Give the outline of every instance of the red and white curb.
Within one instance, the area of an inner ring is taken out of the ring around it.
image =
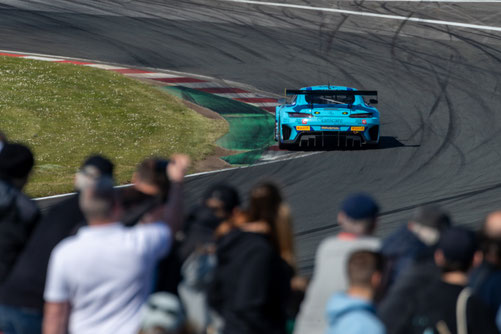
[[[262,93],[250,87],[248,88],[243,85],[228,85],[226,81],[203,76],[171,71],[144,70],[106,64],[102,64],[88,60],[20,52],[0,50],[0,56],[16,57],[28,59],[72,64],[92,67],[117,72],[131,77],[156,80],[169,84],[191,88],[253,105],[274,114],[277,103],[277,97],[268,96],[265,92]],[[229,168],[218,170],[197,173],[185,176],[188,178],[192,177],[260,166],[286,160],[301,158],[320,153],[321,152],[295,153],[279,150],[277,144],[268,148],[259,162],[252,165]],[[74,193],[57,195],[39,198],[34,199],[40,201],[66,197]],[[122,185],[121,187],[126,187],[131,185]]]
[[[118,66],[77,59],[54,56],[41,55],[28,53],[22,53],[0,50],[0,56],[15,57],[36,60],[63,63],[68,63],[102,69],[119,73],[132,78],[155,80],[169,85],[173,85],[185,87],[231,99],[258,107],[273,114],[275,113],[275,106],[278,105],[276,97],[272,97],[265,94],[232,85],[225,81],[212,78],[171,71],[158,71],[146,69],[141,69]]]
[[[15,57],[34,60],[54,62],[86,66],[119,73],[132,78],[153,80],[169,85],[186,87],[252,105],[268,112],[274,115],[278,100],[277,96],[270,96],[271,94],[260,91],[252,87],[224,80],[220,80],[210,77],[174,71],[154,69],[144,69],[132,68],[119,65],[115,65],[100,63],[93,61],[82,59],[56,56],[4,50],[0,50],[0,56]],[[263,155],[261,160],[266,161],[280,159],[292,152],[280,150],[277,144],[269,147],[266,153]]]

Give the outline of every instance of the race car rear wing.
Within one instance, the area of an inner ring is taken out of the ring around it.
[[[289,95],[308,95],[312,96],[333,95],[349,95],[353,96],[357,95],[364,96],[376,96],[376,99],[371,99],[370,102],[372,104],[377,104],[378,102],[377,97],[378,93],[377,91],[361,90],[333,90],[335,89],[327,90],[292,90],[286,89],[285,92],[286,96]]]
[[[377,91],[359,90],[292,90],[286,89],[286,95],[342,95],[357,95],[372,96],[376,96],[378,95]]]

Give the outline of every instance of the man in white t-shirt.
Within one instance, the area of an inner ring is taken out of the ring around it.
[[[170,226],[165,222],[168,212],[164,207],[156,208],[145,217],[141,223],[129,228],[116,221],[120,214],[120,209],[115,197],[115,193],[111,179],[100,178],[96,183],[82,191],[80,202],[81,208],[89,225],[81,228],[76,235],[63,240],[52,252],[49,264],[45,293],[45,305],[43,330],[45,334],[82,333],[137,333],[140,325],[140,310],[151,291],[155,266],[159,258],[167,253],[172,243],[172,236],[180,226]],[[167,167],[169,178],[175,182],[181,182],[188,163],[185,156],[175,156]]]

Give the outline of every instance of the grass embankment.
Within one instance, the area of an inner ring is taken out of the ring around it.
[[[215,141],[227,131],[227,124],[221,120],[210,120],[184,106],[180,100],[156,88],[112,72],[82,66],[4,57],[0,57],[0,130],[4,131],[10,140],[23,142],[29,145],[35,153],[36,167],[26,191],[32,196],[43,196],[67,192],[73,190],[73,175],[85,157],[92,153],[99,153],[108,157],[115,163],[117,183],[128,183],[137,163],[145,157],[153,155],[167,156],[175,152],[185,152],[198,161],[213,152]]]

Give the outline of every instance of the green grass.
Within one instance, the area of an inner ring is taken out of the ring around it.
[[[214,148],[216,140],[226,132],[228,127],[224,121],[208,119],[184,106],[180,100],[154,87],[112,72],[82,66],[4,57],[0,57],[0,129],[7,134],[9,140],[23,142],[31,147],[35,154],[36,166],[26,190],[32,196],[42,196],[67,192],[73,190],[73,175],[85,157],[92,153],[100,153],[110,158],[115,163],[117,183],[128,183],[137,163],[145,157],[153,155],[167,156],[175,152],[187,153],[196,161],[210,154]]]

